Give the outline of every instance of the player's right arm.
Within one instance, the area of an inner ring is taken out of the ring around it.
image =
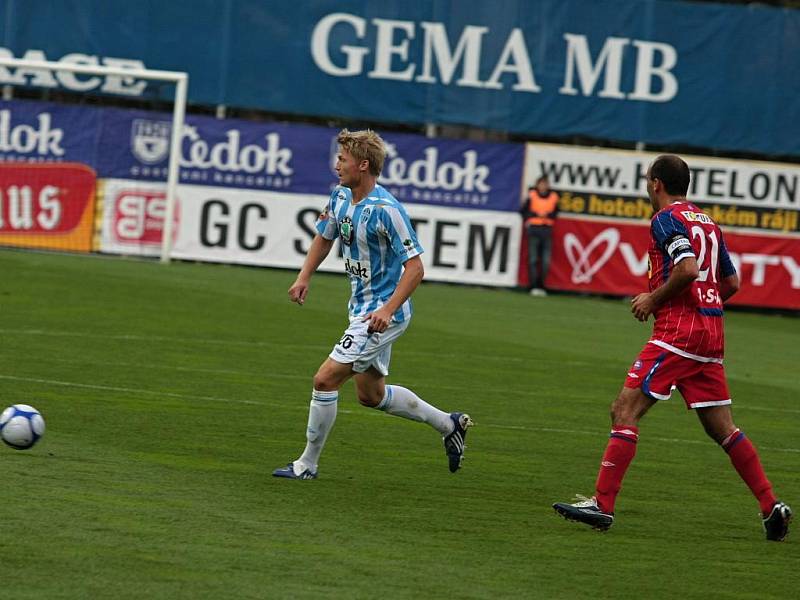
[[[698,277],[699,271],[696,259],[692,256],[684,259],[674,266],[666,282],[652,292],[639,294],[631,302],[631,311],[638,320],[643,322],[661,305],[684,292]]]
[[[290,301],[303,305],[308,292],[311,278],[317,269],[329,254],[333,245],[333,241],[325,238],[318,233],[314,238],[307,254],[302,268],[295,281],[288,291]]]
[[[638,320],[643,322],[664,303],[676,297],[685,291],[699,277],[699,268],[694,251],[684,224],[668,212],[662,212],[655,216],[651,224],[651,236],[662,251],[667,254],[673,265],[668,278],[663,284],[651,292],[637,295],[631,302],[631,311]]]
[[[307,254],[302,268],[295,281],[288,291],[290,301],[303,305],[305,301],[312,276],[331,251],[337,231],[335,223],[331,216],[334,212],[334,202],[340,195],[339,188],[335,188],[326,206],[319,216],[315,225],[317,232]]]

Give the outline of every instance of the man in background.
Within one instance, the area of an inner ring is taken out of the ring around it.
[[[528,257],[530,293],[537,296],[546,296],[545,283],[550,264],[552,243],[552,230],[558,211],[559,196],[556,192],[550,189],[547,176],[540,176],[535,185],[530,187],[527,195],[522,202],[521,211],[528,240]]]

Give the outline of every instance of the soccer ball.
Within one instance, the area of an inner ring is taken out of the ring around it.
[[[20,450],[31,448],[41,437],[45,431],[45,422],[41,415],[35,408],[24,404],[16,404],[5,409],[0,416],[0,437],[5,443],[13,448]]]

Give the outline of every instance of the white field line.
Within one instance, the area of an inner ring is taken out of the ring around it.
[[[161,364],[132,363],[115,361],[104,361],[100,363],[89,361],[93,364],[99,364],[103,366],[131,368],[149,370],[169,370],[210,374],[255,375],[249,371],[193,367],[189,367]],[[737,404],[733,403],[737,411],[746,410],[792,414],[800,414],[800,409],[790,409]],[[268,378],[312,381],[312,375],[310,370],[307,374],[270,372],[263,371]],[[464,387],[437,383],[426,383],[425,388],[463,393]],[[537,399],[537,392],[518,390],[503,390],[503,394]],[[496,388],[479,388],[470,386],[469,390],[471,394],[476,395],[497,393]],[[85,361],[75,359],[59,357],[51,357],[46,360],[56,362],[78,364]]]
[[[203,396],[154,391],[113,386],[105,386],[36,378],[20,377],[0,374],[0,379],[55,386],[100,390],[160,397],[175,398],[185,400],[201,400],[215,402],[278,407],[284,409],[300,409],[305,413],[307,409],[305,402],[292,402],[282,403],[226,398],[211,396]],[[592,431],[497,424],[482,422],[480,427],[518,431],[596,436],[603,435],[605,431]],[[687,444],[708,444],[708,441],[688,440],[674,438],[648,437],[648,439],[663,442]],[[376,416],[385,416],[385,413],[377,411],[355,411],[344,409],[339,409],[339,413],[350,414],[364,414]],[[764,446],[763,450],[779,452],[800,453],[800,448],[777,448]]]
[[[184,338],[163,336],[128,334],[94,334],[78,332],[28,329],[17,330],[13,329],[0,329],[0,335],[40,336],[90,338],[124,341],[165,342],[183,344],[203,344],[227,346],[252,347],[275,347],[283,349],[291,348],[304,350],[310,349],[328,352],[333,346],[335,339],[330,345],[310,344],[289,344],[282,342],[229,340],[198,338]],[[470,354],[471,358],[486,361],[496,361],[520,363],[527,360],[523,358],[492,355],[482,355]],[[414,354],[442,358],[463,358],[464,354],[432,352],[414,350]],[[585,364],[576,362],[572,363],[568,362],[564,364]]]

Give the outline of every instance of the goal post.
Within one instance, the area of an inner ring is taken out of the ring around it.
[[[160,259],[162,263],[170,262],[172,245],[177,186],[178,182],[181,139],[185,116],[189,77],[187,72],[158,70],[126,67],[30,60],[0,57],[0,68],[7,69],[21,70],[29,76],[36,76],[37,72],[52,72],[57,78],[59,73],[72,73],[80,75],[115,76],[127,79],[138,79],[171,83],[175,85],[175,90],[169,144],[169,153],[166,188],[165,209]],[[12,84],[34,88],[40,87],[33,83],[26,82]]]

